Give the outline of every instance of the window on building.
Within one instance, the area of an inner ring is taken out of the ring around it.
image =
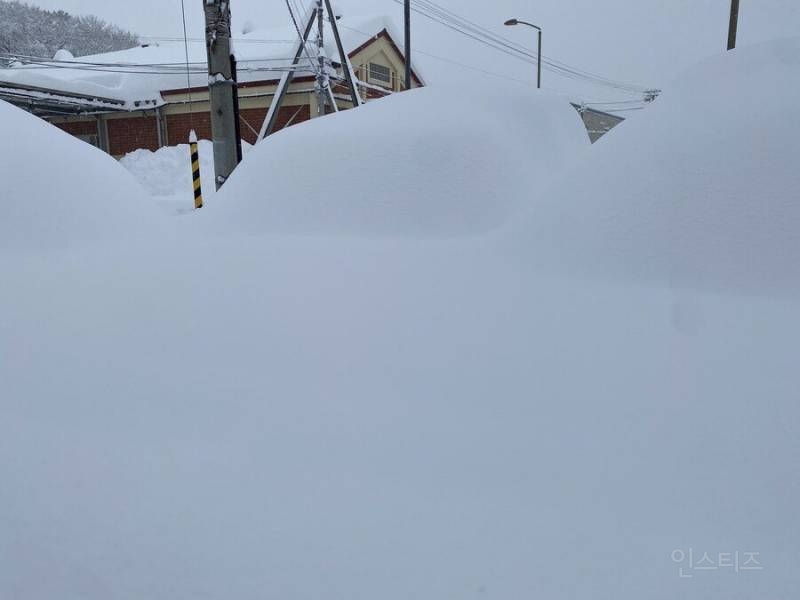
[[[384,84],[391,85],[392,77],[391,69],[382,65],[371,63],[369,65],[369,75],[371,80]]]

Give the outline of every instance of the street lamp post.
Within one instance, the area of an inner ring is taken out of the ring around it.
[[[526,25],[537,30],[538,34],[538,52],[537,57],[538,61],[537,68],[537,88],[541,88],[542,45],[542,29],[538,26],[528,22],[516,19],[512,19],[505,22],[506,27],[507,26]]]

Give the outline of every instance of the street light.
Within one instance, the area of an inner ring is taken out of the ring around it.
[[[525,25],[533,28],[538,31],[538,55],[537,78],[537,87],[541,89],[541,76],[542,54],[541,55],[542,47],[542,29],[534,24],[516,19],[511,19],[505,22],[505,24],[507,26]]]

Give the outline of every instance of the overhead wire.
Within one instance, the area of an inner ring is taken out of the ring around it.
[[[415,49],[415,54],[426,56],[466,69],[502,79],[526,85],[531,87],[535,86],[531,82],[506,76],[498,73],[470,65],[445,57],[417,49]],[[342,23],[337,24],[341,29],[345,29],[372,38],[374,34],[370,34]]]
[[[290,0],[285,0],[292,22],[298,36],[298,40],[312,68],[317,75],[319,75],[319,68],[315,61],[319,57],[312,58],[311,54],[308,49],[308,45],[305,40],[291,4]]]
[[[428,0],[412,0],[412,9],[419,14],[453,31],[505,54],[531,64],[535,64],[538,59],[538,55],[524,47],[495,33]],[[569,79],[587,82],[595,85],[612,88],[622,92],[639,95],[648,92],[645,88],[617,81],[573,67],[567,64],[542,55],[542,61],[544,68],[556,74]],[[393,0],[401,5],[403,0]]]
[[[59,64],[32,61],[22,66],[12,67],[14,71],[26,70],[31,71],[39,71],[51,69],[59,69],[90,72],[150,75],[181,75],[186,72],[185,67],[179,67],[167,69],[162,67],[148,68],[148,65],[134,66],[125,65],[115,66],[105,66],[83,65],[79,63]],[[313,72],[307,66],[299,65],[295,67],[246,67],[239,69],[239,72],[262,73],[307,72]],[[207,75],[207,68],[197,68],[191,67],[189,71],[191,75]]]
[[[249,37],[232,37],[231,40],[238,43],[276,44],[286,44],[292,43],[296,40],[290,39],[265,39]],[[161,36],[150,36],[140,35],[137,37],[141,40],[153,40],[157,42],[161,41],[168,42],[183,42],[183,38],[179,37]],[[200,43],[205,43],[205,40],[201,38],[191,37],[187,38],[189,42]]]
[[[182,20],[184,38],[185,58],[186,75],[187,85],[186,91],[187,91],[189,103],[188,102],[189,118],[191,135],[194,136],[193,109],[193,99],[191,81],[189,49],[187,27],[187,23],[185,7],[185,0],[181,0]]]
[[[439,13],[444,19],[451,19],[470,29],[479,35],[484,35],[500,43],[510,49],[521,53],[532,58],[536,58],[537,54],[525,47],[493,32],[485,27],[477,24],[435,3],[431,0],[412,0]],[[552,67],[561,68],[574,74],[581,75],[617,86],[639,90],[641,86],[634,86],[607,78],[572,66],[542,54],[542,62]]]
[[[11,59],[16,59],[22,62],[32,62],[50,65],[73,65],[107,67],[178,67],[182,69],[186,66],[186,61],[176,62],[160,62],[148,63],[126,62],[107,62],[83,61],[76,59],[65,60],[57,59],[47,59],[21,54],[0,52],[0,57],[5,57]],[[238,62],[242,63],[284,62],[293,60],[289,57],[268,57],[270,58],[245,59]],[[194,65],[207,66],[207,61],[195,61],[188,64]]]
[[[472,32],[477,36],[485,38],[501,46],[510,51],[532,59],[537,59],[537,54],[523,46],[495,33],[490,30],[467,19],[429,0],[412,0],[417,4],[437,17],[457,26]],[[602,81],[618,87],[626,87],[638,90],[638,87],[619,82],[585,71],[576,68],[542,54],[542,62],[551,68],[559,69],[574,75],[579,75]]]
[[[183,41],[186,62],[178,63],[107,63],[73,60],[47,60],[18,54],[0,53],[1,58],[23,62],[23,66],[17,66],[16,69],[30,69],[63,68],[87,71],[96,71],[127,74],[170,75],[185,71],[187,75],[187,88],[191,94],[191,76],[206,73],[206,62],[189,62],[188,43],[191,38],[187,36],[182,39],[174,38],[158,38],[170,41]],[[524,47],[493,33],[487,29],[428,0],[413,0],[416,11],[428,16],[426,9],[436,16],[434,20],[460,33],[521,60],[531,63],[537,56]],[[317,61],[312,57],[307,44],[302,45],[310,65],[241,67],[242,72],[259,72],[280,73],[301,71],[318,73]],[[531,85],[527,82],[431,53],[417,50],[417,53],[469,70],[523,84]],[[589,77],[594,84],[601,80],[619,91],[640,94],[646,90],[625,85],[611,85],[619,83],[576,69],[563,74],[571,78],[585,80]],[[298,6],[297,0],[285,0],[298,38],[302,41],[302,35],[296,14],[300,14],[307,20],[311,14]],[[288,57],[282,58],[272,57],[240,61],[240,66],[252,63],[288,63],[294,59]],[[642,99],[610,102],[583,102],[588,106],[622,106],[641,103]],[[251,38],[243,38],[251,42],[278,43],[289,43],[291,40],[258,40]],[[368,37],[373,36],[341,23],[340,27],[357,32]],[[555,64],[565,64],[543,56],[550,68]],[[185,30],[185,0],[181,0]],[[144,38],[156,39],[156,36],[140,36]]]
[[[511,77],[492,71],[470,65],[442,56],[417,49],[415,54],[426,56],[458,67],[501,79],[525,85],[530,87],[534,87],[535,83],[528,81]],[[604,102],[597,102],[585,101],[582,104],[588,107],[604,105],[613,106],[626,106],[630,104],[641,104],[645,101],[639,98],[634,100],[623,100]],[[363,35],[368,38],[374,35],[342,23],[339,23],[339,27]],[[552,88],[547,88],[553,91],[561,93],[560,90],[552,90]],[[613,111],[605,109],[607,113]]]

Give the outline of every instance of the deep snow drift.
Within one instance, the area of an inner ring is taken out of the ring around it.
[[[529,218],[515,224],[530,256],[542,265],[554,261],[561,269],[565,258],[582,270],[636,280],[652,280],[712,289],[736,289],[764,293],[780,289],[800,290],[800,170],[797,164],[800,136],[795,115],[800,94],[800,37],[740,49],[704,62],[675,82],[651,108],[616,129],[592,148],[591,160],[582,161],[545,196],[546,202],[530,210]]]
[[[165,147],[155,151],[140,149],[125,155],[119,163],[128,170],[144,188],[152,198],[153,202],[169,215],[184,214],[194,210],[194,203],[189,144]],[[216,193],[213,151],[213,143],[208,140],[200,140],[198,147],[200,157],[202,190],[205,202],[211,202]],[[243,154],[249,153],[252,146],[243,141]]]
[[[170,201],[184,205],[187,209],[195,207],[194,205],[189,144],[165,147],[155,151],[140,149],[126,155],[120,159],[120,164],[130,172],[150,195],[164,202]],[[212,142],[208,140],[200,140],[198,146],[200,156],[202,184],[204,195],[212,195],[215,190],[215,180]]]
[[[369,103],[357,112],[349,111],[281,131],[253,150],[203,216],[214,230],[290,233],[356,234],[365,236],[410,235],[433,237],[484,232],[508,220],[512,215],[539,199],[545,181],[551,180],[589,149],[588,135],[578,114],[564,98],[499,86],[492,90],[475,90],[468,94],[445,87],[424,88]]]
[[[142,202],[144,192],[136,181],[113,158],[31,115],[0,100],[0,214],[0,251],[22,251],[64,248],[104,239],[150,235],[159,227],[156,214]]]
[[[510,147],[525,153],[513,167],[486,168],[474,131],[445,120],[442,130],[453,143],[425,136],[412,146],[416,99],[395,98],[398,124],[374,117],[380,105],[364,108],[365,124],[412,132],[402,143],[382,145],[386,164],[407,165],[431,185],[432,194],[386,206],[386,215],[335,190],[357,188],[359,168],[318,182],[313,201],[272,197],[269,182],[289,180],[274,165],[295,170],[318,126],[332,152],[347,131],[355,112],[289,130],[252,154],[228,190],[205,210],[170,222],[187,234],[141,246],[122,243],[49,255],[0,256],[0,596],[17,600],[173,600],[177,598],[405,600],[414,599],[793,600],[800,586],[799,371],[800,306],[776,270],[757,299],[730,285],[723,293],[700,292],[693,277],[669,278],[622,261],[617,223],[582,197],[564,197],[563,211],[534,195],[524,224],[486,235],[435,241],[397,237],[473,233],[505,220],[518,220],[524,204],[506,179],[528,160],[533,174],[540,159],[533,140],[556,138],[546,121],[541,134],[510,135]],[[611,203],[605,187],[625,185],[601,179],[596,197],[632,223],[659,218],[662,206]],[[714,247],[742,229],[736,219],[727,218],[684,239]],[[761,132],[765,151],[788,130],[798,134],[796,121],[767,119]],[[686,176],[675,164],[687,150],[682,138],[665,137],[664,168]],[[690,143],[737,157],[739,149],[710,144],[720,132],[714,127],[690,135]],[[575,173],[590,173],[595,159],[614,167],[603,141],[586,153]],[[373,146],[344,145],[356,165],[374,164]],[[730,70],[743,69],[765,50],[756,48],[729,55]],[[794,175],[773,168],[760,187],[786,188]],[[632,238],[627,249],[660,258],[649,239]],[[340,237],[262,235],[284,226],[287,231],[323,231]],[[630,139],[653,123],[639,117],[618,130]],[[730,167],[758,180],[766,171],[735,160]],[[696,86],[715,90],[720,67],[712,68]],[[665,95],[659,110],[667,114],[678,97]],[[682,178],[660,182],[676,191],[687,185]],[[235,197],[235,190],[257,189],[260,195]],[[708,205],[726,206],[711,188]],[[697,262],[708,270],[714,265],[704,254]],[[784,101],[767,93],[761,104]],[[582,204],[585,226],[574,214]],[[479,211],[476,193],[487,194]]]

